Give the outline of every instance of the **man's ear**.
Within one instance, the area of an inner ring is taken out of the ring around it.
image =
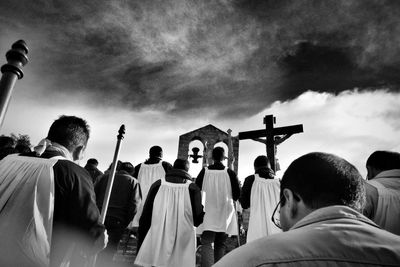
[[[289,213],[292,218],[296,217],[298,212],[298,206],[301,199],[297,194],[293,193],[293,192],[291,189],[285,188],[283,192],[283,196],[285,197],[285,205],[287,205],[287,209],[289,210]]]
[[[72,154],[74,162],[75,161],[77,161],[82,159],[84,155],[85,147],[84,145],[80,145],[78,146],[77,146],[74,150]]]

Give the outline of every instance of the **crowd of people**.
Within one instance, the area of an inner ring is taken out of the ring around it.
[[[196,249],[200,246],[200,266],[400,266],[400,153],[391,151],[376,151],[366,160],[367,176],[365,180],[353,165],[341,157],[329,153],[313,152],[303,155],[292,162],[280,179],[276,178],[267,156],[261,155],[254,160],[254,173],[245,178],[242,188],[235,172],[222,164],[226,156],[223,147],[215,147],[212,152],[212,164],[204,166],[195,179],[189,175],[190,162],[186,159],[176,159],[173,165],[163,160],[163,149],[158,146],[150,147],[148,160],[135,166],[130,162],[117,161],[115,177],[108,204],[105,200],[112,166],[103,173],[98,168],[98,160],[91,158],[84,168],[75,163],[82,159],[89,140],[90,130],[86,120],[73,116],[62,116],[53,122],[46,137],[33,149],[17,150],[9,138],[0,136],[0,266],[113,266],[113,259],[124,232],[128,229],[137,240],[138,247],[135,266],[196,266]],[[239,235],[237,200],[250,213],[246,243],[226,254],[227,237]],[[106,206],[107,210],[103,224],[101,218]]]

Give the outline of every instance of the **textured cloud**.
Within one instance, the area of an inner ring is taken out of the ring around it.
[[[149,0],[143,1],[22,1],[3,0],[0,4],[0,46],[4,52],[14,40],[22,38],[26,40],[30,48],[31,63],[26,68],[27,74],[42,78],[41,88],[32,88],[46,94],[49,99],[62,96],[75,95],[84,98],[89,105],[101,105],[122,106],[131,110],[157,110],[179,115],[200,113],[220,117],[233,117],[254,115],[274,102],[293,99],[308,90],[336,93],[356,87],[360,90],[384,86],[390,90],[398,92],[400,64],[400,4],[396,1],[369,1],[355,0],[309,1],[222,0],[218,1]]]

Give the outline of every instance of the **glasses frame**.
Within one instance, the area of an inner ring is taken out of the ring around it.
[[[282,196],[276,206],[272,214],[272,215],[271,219],[275,226],[279,228],[280,229],[282,229],[280,221],[280,218],[279,221],[275,220],[275,215],[278,210],[278,207],[280,210],[280,206],[284,197]]]

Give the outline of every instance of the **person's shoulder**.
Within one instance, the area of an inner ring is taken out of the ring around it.
[[[274,247],[278,247],[277,246],[279,242],[271,235],[267,237],[261,238],[248,243],[232,251],[217,262],[214,266],[218,267],[227,266],[261,266],[262,263],[266,263],[264,258],[269,257],[266,255],[276,255]],[[281,251],[280,255],[283,255]],[[277,235],[282,235],[280,234],[274,234]]]
[[[163,166],[169,168],[167,169],[172,169],[172,165],[168,162],[166,161],[162,161],[162,164]]]
[[[248,176],[244,179],[244,182],[247,182],[245,181],[249,182],[254,181],[255,177],[255,175],[253,174]]]
[[[75,163],[69,160],[68,160],[61,159],[57,161],[54,166],[54,170],[58,170],[62,173],[68,176],[73,176],[86,177],[91,180],[90,175],[87,170]]]

